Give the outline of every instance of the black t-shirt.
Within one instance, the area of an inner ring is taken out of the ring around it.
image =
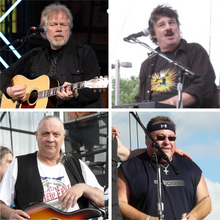
[[[181,219],[182,213],[187,213],[195,206],[196,202],[197,187],[201,178],[202,172],[200,168],[192,161],[189,159],[178,155],[174,155],[172,162],[173,164],[179,172],[177,176],[171,168],[167,163],[163,164],[164,167],[167,167],[168,173],[166,174],[163,167],[161,167],[161,176],[162,182],[161,186],[162,196],[162,201],[164,204],[164,219],[174,220]],[[131,192],[129,200],[129,204],[141,211],[152,216],[158,216],[157,209],[158,196],[157,195],[157,167],[154,161],[150,162],[150,158],[146,151],[145,153],[133,158],[126,161],[121,165],[130,188]]]
[[[51,62],[50,68],[47,74],[48,76],[57,80],[58,80],[57,69],[57,65],[58,55],[61,50],[62,49],[58,50],[53,50],[51,49],[49,50]]]
[[[158,56],[156,64],[154,70],[154,72],[151,77],[151,100],[154,101],[162,101],[174,96],[178,94],[177,91],[178,75],[177,68],[171,63],[170,63],[165,59],[160,56]],[[169,58],[172,59],[175,57],[176,49],[175,51],[163,53]]]

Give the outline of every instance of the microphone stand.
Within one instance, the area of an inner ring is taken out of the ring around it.
[[[166,55],[160,52],[155,50],[145,43],[141,42],[135,38],[124,38],[124,41],[131,43],[132,43],[131,40],[135,43],[138,43],[151,51],[155,54],[156,54],[167,60],[170,64],[171,63],[179,68],[178,75],[179,73],[178,80],[177,88],[178,92],[178,100],[176,106],[176,108],[181,108],[183,107],[182,98],[182,93],[184,78],[183,76],[188,75],[190,77],[191,75],[191,77],[195,75],[195,73],[189,70],[183,66],[180,62],[174,61],[166,56]]]
[[[24,42],[26,42],[26,39],[36,35],[36,32],[34,32],[28,36],[27,35],[24,37],[20,39],[17,39],[13,42],[9,44],[7,44],[4,46],[0,48],[0,52],[1,51],[7,48],[8,47],[9,47],[18,43],[22,43],[23,46]],[[20,49],[20,46],[19,47]]]
[[[152,155],[152,159],[154,156],[156,161],[157,167],[157,180],[158,186],[157,184],[158,200],[157,206],[158,210],[158,214],[159,220],[163,220],[164,218],[163,212],[164,210],[164,205],[162,201],[162,195],[161,184],[162,186],[161,179],[161,173],[160,164],[159,162],[162,158],[166,160],[177,176],[179,173],[179,172],[169,159],[168,157],[161,148],[159,144],[155,141],[151,135],[140,120],[140,119],[136,111],[136,115],[134,112],[130,112],[142,128],[144,130],[146,137],[152,141],[151,147],[152,147],[154,152]],[[157,153],[156,155],[154,147],[155,148],[158,150],[159,154],[158,156]],[[159,157],[159,161],[158,159]]]
[[[178,74],[178,80],[177,87],[178,95],[178,99],[176,104],[176,108],[183,108],[182,93],[184,80],[185,74],[184,75],[181,69],[179,69]]]
[[[164,203],[162,201],[162,191],[161,187],[162,189],[161,185],[162,187],[161,174],[161,167],[158,161],[159,160],[156,160],[157,168],[157,178],[158,186],[157,184],[158,198],[158,204],[157,202],[158,214],[159,220],[163,220],[164,218],[163,212],[164,210]]]

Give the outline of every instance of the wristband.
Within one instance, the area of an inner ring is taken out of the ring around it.
[[[145,220],[150,220],[151,216],[149,215],[148,215]]]

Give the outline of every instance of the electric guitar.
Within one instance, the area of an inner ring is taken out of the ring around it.
[[[57,103],[57,99],[56,97],[57,91],[61,91],[64,87],[59,86],[59,82],[45,75],[43,75],[35,79],[30,80],[25,77],[21,75],[17,75],[12,78],[11,83],[12,81],[12,86],[17,85],[21,85],[19,86],[25,85],[27,86],[26,91],[26,99],[17,101],[18,100],[8,99],[3,93],[1,104],[1,108],[55,108]],[[70,85],[71,90],[87,88],[92,89],[100,89],[98,90],[104,89],[108,87],[108,77],[101,77],[99,78],[91,79],[91,80],[74,83]]]
[[[30,220],[76,220],[87,219],[91,218],[100,217],[102,216],[102,212],[99,209],[91,208],[80,209],[72,212],[64,212],[57,209],[49,205],[42,203],[38,203],[40,204],[34,204],[29,206],[22,211],[26,212],[30,217]]]

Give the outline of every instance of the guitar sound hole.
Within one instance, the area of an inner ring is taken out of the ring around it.
[[[29,104],[34,104],[36,101],[38,97],[38,91],[37,90],[33,90],[30,95],[29,98]]]

